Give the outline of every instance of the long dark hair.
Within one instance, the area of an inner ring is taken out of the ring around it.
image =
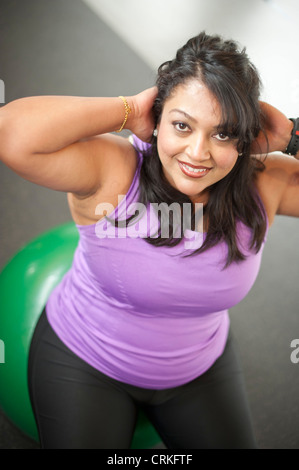
[[[240,154],[234,167],[228,175],[209,188],[209,197],[204,209],[204,215],[209,224],[204,242],[200,248],[191,252],[188,256],[193,256],[204,251],[222,241],[227,242],[228,250],[226,266],[235,261],[240,261],[246,259],[238,245],[236,226],[237,221],[241,221],[252,230],[251,249],[259,250],[263,242],[266,229],[266,216],[255,186],[255,178],[258,170],[263,170],[262,165],[250,155],[250,148],[253,141],[262,129],[262,119],[259,102],[261,84],[258,72],[250,61],[244,49],[240,50],[237,44],[231,40],[224,40],[216,35],[210,36],[203,32],[189,40],[177,53],[176,57],[171,61],[166,62],[159,67],[157,81],[158,95],[154,105],[154,112],[156,123],[160,121],[165,102],[178,87],[191,79],[197,79],[206,86],[216,98],[222,109],[221,132],[234,136],[237,140],[237,149]],[[149,152],[143,160],[140,175],[139,201],[146,206],[150,203],[165,203],[169,205],[176,201],[183,208],[184,203],[192,203],[188,197],[170,185],[164,176],[157,148],[157,138],[153,136]],[[160,236],[146,238],[147,243],[157,246],[176,246],[181,240],[174,233],[174,229],[171,219],[168,239]]]

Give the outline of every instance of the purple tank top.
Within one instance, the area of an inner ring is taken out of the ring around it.
[[[88,226],[77,225],[80,237],[71,268],[51,294],[46,307],[49,322],[60,339],[76,354],[96,369],[113,378],[126,383],[148,389],[166,389],[187,383],[207,371],[222,353],[226,343],[229,327],[228,309],[239,303],[247,294],[255,282],[259,270],[263,248],[256,254],[249,249],[251,231],[240,222],[237,227],[240,246],[247,259],[242,262],[232,264],[223,270],[228,248],[224,242],[198,255],[191,257],[183,257],[186,253],[184,240],[191,241],[192,231],[186,233],[180,244],[174,247],[155,247],[147,243],[140,235],[144,229],[147,234],[152,220],[150,207],[141,220],[131,227],[129,235],[124,227],[110,233],[105,219]],[[121,220],[129,206],[138,200],[139,174],[142,162],[142,154],[138,151],[138,165],[129,191],[110,216],[118,216]],[[134,138],[134,145],[145,148],[149,146]]]

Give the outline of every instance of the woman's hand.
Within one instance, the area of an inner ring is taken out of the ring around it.
[[[129,104],[131,108],[132,112],[129,116],[128,122],[126,128],[132,130],[130,131],[142,140],[142,141],[149,142],[153,133],[155,125],[153,113],[152,109],[157,95],[158,91],[157,87],[152,87],[134,96],[127,98]]]
[[[260,101],[260,106],[264,122],[264,131],[267,135],[268,143],[263,132],[260,132],[257,138],[253,143],[251,148],[252,154],[259,154],[277,151],[284,152],[286,149],[291,138],[291,133],[293,128],[293,124],[284,114],[274,107],[267,103]]]

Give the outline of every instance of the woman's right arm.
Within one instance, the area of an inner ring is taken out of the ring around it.
[[[124,120],[125,110],[123,101],[119,98],[97,98],[54,96],[41,96],[14,100],[0,109],[0,159],[15,172],[26,179],[35,183],[55,190],[74,193],[82,196],[90,194],[99,188],[104,177],[101,173],[101,156],[110,155],[112,166],[114,152],[126,152],[126,146],[123,139],[119,137],[112,139],[102,135],[119,130]],[[126,127],[146,141],[153,129],[151,110],[156,93],[155,88],[152,88],[127,99],[132,111],[129,115]]]

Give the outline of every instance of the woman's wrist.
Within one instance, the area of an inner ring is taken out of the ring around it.
[[[291,129],[286,147],[285,146],[284,152],[290,155],[294,156],[298,155],[299,149],[299,118],[295,119],[291,118],[289,121]]]
[[[155,123],[153,111],[154,102],[157,96],[157,87],[151,87],[135,95],[122,97],[118,98],[120,104],[123,99],[122,107],[123,113],[123,121],[119,123],[118,131],[123,128],[129,130],[138,137],[145,142],[149,142],[151,139],[153,131],[154,131]]]
[[[124,120],[126,120],[126,121],[123,128],[129,130],[133,131],[136,113],[136,108],[133,96],[125,96],[124,98],[129,110],[131,111],[127,112],[126,108],[126,106],[124,106],[124,112],[126,112],[126,117],[124,114]]]
[[[154,128],[154,122],[152,110],[154,99],[156,94],[153,88],[145,90],[145,91],[133,96],[126,97],[126,100],[131,111],[128,115],[124,128],[130,131],[142,140],[146,142],[150,141]]]
[[[288,122],[286,126],[286,130],[283,137],[283,141],[279,150],[285,152],[288,146],[292,136],[292,132],[294,125],[292,121],[288,119]]]
[[[124,119],[120,127],[116,132],[120,133],[126,126],[129,116],[132,112],[132,109],[128,103],[128,99],[122,96],[117,97],[119,98],[123,101],[125,114],[124,117]]]

